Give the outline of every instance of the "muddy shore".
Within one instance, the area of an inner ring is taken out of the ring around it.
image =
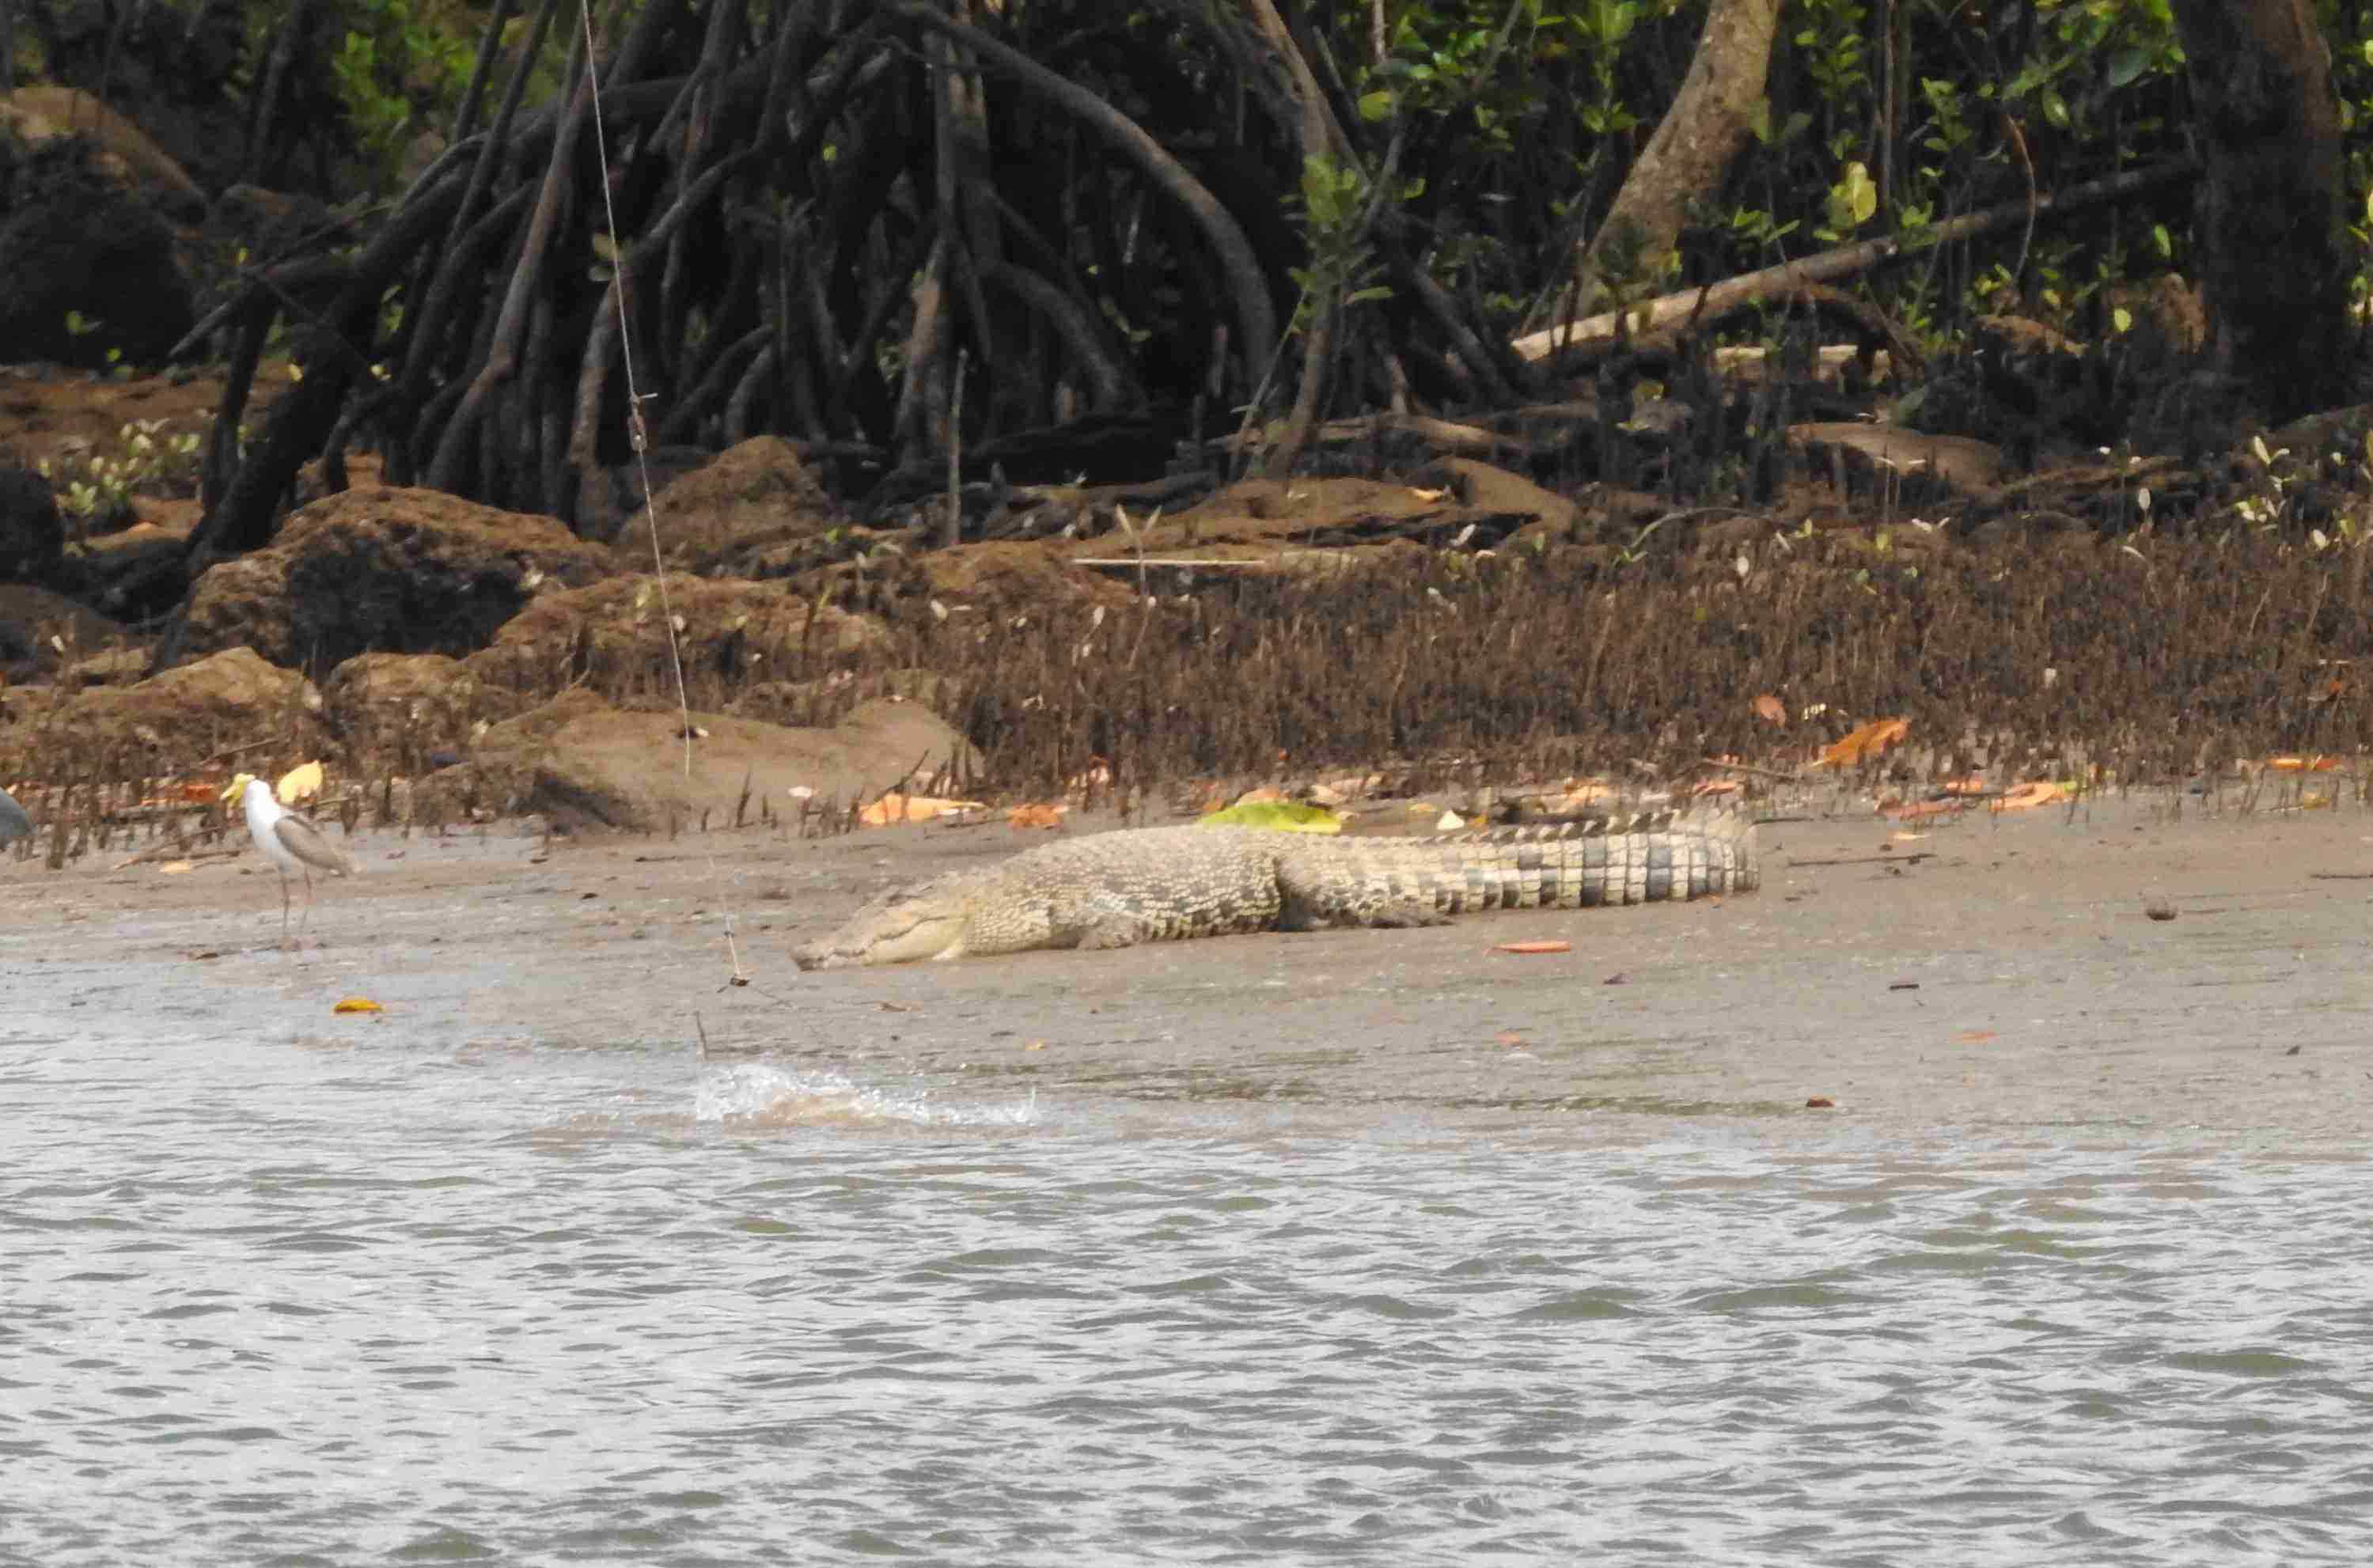
[[[359,835],[363,878],[323,886],[301,952],[277,952],[277,885],[253,849],[178,873],[0,859],[0,995],[16,1028],[44,1034],[187,1037],[197,1072],[208,1040],[261,1034],[301,1049],[450,1052],[467,1061],[505,1051],[625,1048],[766,1060],[953,1093],[1203,1102],[1255,1117],[1452,1113],[1467,1128],[1587,1116],[1641,1136],[1675,1118],[1855,1118],[1892,1131],[1921,1126],[2083,1130],[2150,1127],[2308,1134],[2361,1126],[2373,1101],[2373,982],[2362,963],[2373,822],[2362,810],[2245,811],[2173,793],[2104,799],[2073,810],[1965,817],[1908,840],[1887,820],[1847,814],[1766,823],[1759,893],[1677,907],[1483,915],[1435,930],[1251,935],[1110,953],[1061,954],[801,975],[786,953],[886,883],[1017,848],[1011,829],[894,830],[814,840],[757,831],[637,840],[551,840],[509,825],[441,836]],[[1496,943],[1561,937],[1568,954],[1510,956]],[[348,995],[381,1002],[378,1015],[333,1015]]]

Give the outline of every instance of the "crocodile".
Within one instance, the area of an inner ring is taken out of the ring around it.
[[[1458,833],[1433,837],[1340,837],[1193,825],[1105,832],[1039,846],[989,866],[962,871],[892,892],[866,905],[833,933],[792,950],[801,969],[904,963],[1052,948],[1096,949],[1267,930],[1433,925],[1471,910],[1630,904],[1748,891],[1759,881],[1753,820],[1742,813],[1681,814],[1666,812]]]

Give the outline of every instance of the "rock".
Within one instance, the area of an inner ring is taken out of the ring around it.
[[[947,766],[964,750],[961,735],[915,704],[870,702],[831,729],[798,729],[695,711],[691,777],[686,779],[681,715],[673,712],[627,712],[611,707],[580,688],[487,731],[473,746],[470,761],[421,780],[415,790],[415,815],[446,819],[541,811],[565,830],[598,827],[653,833],[675,826],[731,826],[738,809],[751,825],[760,821],[762,799],[776,816],[797,815],[801,803],[788,793],[797,786],[843,804]]]
[[[662,486],[656,502],[663,556],[669,567],[701,576],[778,577],[836,557],[827,550],[804,549],[847,521],[806,470],[789,441],[768,435],[746,440]],[[621,529],[614,548],[623,569],[648,570],[652,560],[649,534],[638,515]]]
[[[155,212],[103,172],[86,142],[63,141],[31,153],[6,170],[0,193],[0,275],[9,285],[0,295],[0,341],[11,359],[42,359],[94,370],[162,361],[194,323],[193,291],[175,257],[173,232]]]
[[[482,651],[466,661],[466,668],[490,686],[546,691],[569,679],[590,679],[609,690],[636,689],[672,696],[675,682],[658,579],[647,575],[608,579],[585,588],[542,593]],[[734,686],[797,670],[808,653],[842,657],[887,650],[892,639],[879,621],[825,605],[810,634],[811,603],[781,585],[670,574],[666,581],[668,611],[683,622],[677,638],[684,673],[696,699],[721,680]]]
[[[39,586],[0,584],[0,663],[22,666],[25,673],[54,671],[69,659],[109,649],[127,638],[126,628],[69,598]]]
[[[62,516],[50,483],[35,471],[20,467],[0,467],[0,581],[38,582],[52,577],[63,556],[64,532]]]
[[[84,136],[94,146],[96,165],[128,193],[177,217],[193,220],[206,209],[205,193],[177,160],[141,129],[95,96],[73,87],[35,84],[0,96],[0,125],[29,149],[40,149],[63,140]]]
[[[268,664],[251,649],[233,649],[127,686],[97,687],[59,697],[24,714],[24,734],[9,733],[28,755],[42,759],[39,771],[52,778],[181,773],[229,747],[269,738],[289,757],[316,754],[327,741],[320,694],[301,675]]]
[[[192,655],[235,646],[251,646],[274,662],[331,668],[366,651],[466,655],[483,647],[511,618],[558,586],[595,582],[612,570],[606,550],[579,540],[550,518],[500,511],[435,491],[379,486],[328,497],[290,515],[272,546],[209,568],[191,590],[182,648]]]
[[[397,772],[423,772],[433,753],[466,750],[475,723],[485,711],[481,685],[453,658],[440,654],[365,653],[340,663],[323,684],[323,696],[329,717],[354,754],[391,757]]]

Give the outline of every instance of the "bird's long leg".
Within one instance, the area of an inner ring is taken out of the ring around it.
[[[308,921],[313,906],[314,893],[310,866],[304,869],[304,879],[307,896],[303,913],[300,917],[298,924],[298,937],[300,947],[303,931]]]
[[[289,944],[288,934],[289,892],[285,872],[278,876],[283,895],[283,929],[279,945],[283,951],[286,950]]]

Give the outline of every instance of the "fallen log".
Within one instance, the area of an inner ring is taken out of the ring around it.
[[[1527,333],[1512,341],[1512,350],[1529,363],[1570,357],[1597,357],[1619,350],[1646,335],[1693,322],[1700,324],[1812,285],[1858,274],[1939,245],[1966,240],[2051,213],[2130,199],[2198,176],[2202,168],[2196,159],[2182,158],[2081,184],[2063,192],[2005,203],[1935,225],[1914,246],[1900,236],[1860,241],[1772,267]]]

